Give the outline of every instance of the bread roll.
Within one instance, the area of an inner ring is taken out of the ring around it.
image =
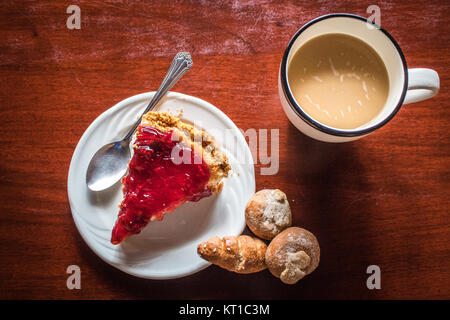
[[[263,239],[270,240],[272,239],[283,230],[291,225],[292,222],[290,206],[285,193],[277,189],[273,190],[265,189],[259,191],[253,195],[247,204],[245,211],[246,222],[251,231],[257,236]]]
[[[206,241],[199,244],[197,250],[198,254],[204,259],[216,265],[233,272],[245,274],[257,272],[266,269],[267,267],[265,263],[265,254],[267,247],[265,243],[259,239],[244,235],[238,237],[234,236],[227,236],[222,238],[215,236]]]
[[[307,275],[314,271],[319,264],[320,256],[320,248],[316,237],[310,232],[304,229],[296,227],[291,227],[283,231],[272,240],[267,249],[265,259],[270,272],[275,276],[281,279],[281,281],[287,284],[294,284]]]

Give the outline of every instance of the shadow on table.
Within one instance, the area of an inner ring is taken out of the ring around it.
[[[372,196],[373,187],[366,176],[371,169],[366,167],[361,158],[360,144],[358,140],[345,143],[327,143],[313,140],[300,132],[290,123],[287,135],[288,154],[297,155],[294,165],[287,163],[287,170],[286,174],[291,180],[296,182],[301,190],[301,197],[293,203],[293,224],[310,230],[316,235],[321,246],[321,262],[317,270],[310,276],[315,278],[311,283],[312,287],[305,290],[319,297],[328,296],[320,290],[330,290],[329,294],[332,298],[348,296],[354,298],[372,297],[376,296],[376,292],[367,290],[366,285],[367,274],[365,269],[374,262],[370,260],[370,253],[373,249],[373,231],[370,225],[370,215],[375,214],[375,201]],[[288,297],[292,297],[296,294],[288,288]]]

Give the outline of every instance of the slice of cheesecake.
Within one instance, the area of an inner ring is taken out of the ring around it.
[[[128,166],[128,173],[122,180],[124,197],[119,207],[119,215],[112,232],[111,240],[112,244],[118,244],[131,235],[139,233],[150,221],[163,219],[164,214],[172,211],[186,201],[198,201],[215,193],[219,193],[222,189],[223,179],[227,177],[231,168],[225,155],[221,153],[213,138],[206,132],[181,121],[179,118],[167,113],[155,112],[149,112],[143,116],[141,124],[136,131],[133,149],[133,155]]]

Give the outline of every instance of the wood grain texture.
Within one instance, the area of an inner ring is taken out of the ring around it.
[[[450,36],[450,2],[446,1],[377,1],[381,9],[381,24],[397,39],[405,54],[409,67],[427,67],[435,69],[441,77],[441,91],[434,99],[404,107],[390,123],[369,137],[355,142],[336,145],[317,142],[305,137],[291,125],[282,111],[277,92],[278,67],[286,44],[297,29],[311,19],[330,12],[347,12],[365,16],[371,1],[163,1],[72,1],[81,7],[81,30],[66,29],[68,1],[1,1],[0,14],[0,298],[65,299],[113,298],[118,299],[239,298],[272,299],[328,298],[347,299],[450,298],[450,138],[449,134]],[[69,163],[76,144],[84,131],[97,116],[122,99],[157,87],[175,53],[181,50],[191,51],[195,66],[173,90],[208,100],[221,109],[242,129],[280,129],[280,171],[274,176],[260,176],[260,164],[255,165],[257,189],[278,187],[288,195],[296,224],[315,233],[321,245],[322,257],[318,269],[295,286],[285,286],[267,271],[251,275],[237,275],[213,266],[197,274],[179,280],[159,281],[143,280],[126,275],[103,262],[84,243],[72,220],[66,189]],[[82,272],[82,290],[66,289],[66,267],[72,264],[80,265]],[[366,267],[372,264],[380,265],[382,272],[382,290],[366,289]]]

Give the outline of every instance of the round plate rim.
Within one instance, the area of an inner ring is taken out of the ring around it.
[[[193,269],[184,273],[170,275],[166,274],[162,275],[144,275],[138,272],[134,272],[122,264],[109,261],[95,248],[90,243],[87,239],[85,234],[85,230],[84,222],[80,221],[81,217],[77,217],[74,211],[75,206],[71,196],[70,181],[73,177],[73,165],[79,156],[79,150],[85,143],[85,142],[98,125],[100,125],[101,121],[124,106],[135,102],[144,99],[150,100],[156,92],[154,91],[137,94],[120,101],[113,106],[101,113],[97,118],[92,121],[79,140],[72,155],[69,167],[67,179],[67,191],[71,214],[77,229],[83,240],[92,251],[106,263],[124,272],[133,276],[145,279],[162,280],[174,279],[189,276],[207,268],[211,263],[203,259],[200,264],[195,265]],[[227,126],[236,130],[239,134],[238,138],[247,146],[246,151],[251,157],[251,153],[241,131],[227,115],[219,109],[210,103],[202,99],[177,92],[171,91],[167,93],[166,98],[173,98],[192,102],[196,104],[205,106],[210,111],[216,114],[221,120],[225,122]],[[251,165],[253,180],[253,191],[255,191],[254,171],[254,167]],[[245,228],[246,224],[244,219],[239,232],[240,235]]]

